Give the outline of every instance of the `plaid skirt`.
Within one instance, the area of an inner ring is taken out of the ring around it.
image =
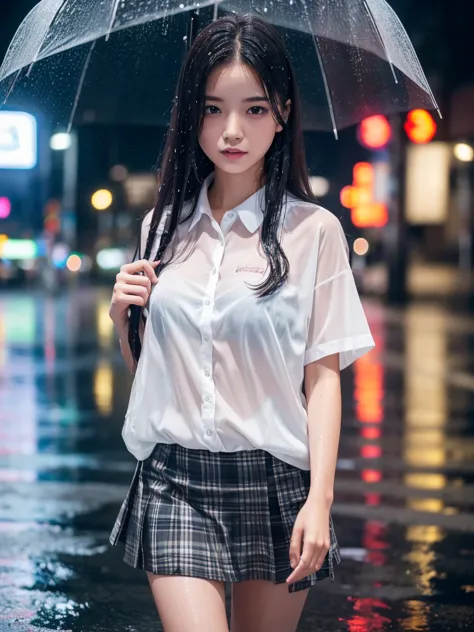
[[[149,571],[154,574],[192,576],[227,582],[238,582],[254,579],[267,580],[277,584],[285,581],[292,571],[289,558],[290,537],[298,513],[307,498],[310,482],[310,472],[291,465],[262,450],[245,450],[234,452],[214,452],[198,449],[189,449],[177,444],[158,443],[149,458],[138,462],[128,493],[122,505],[109,539],[111,545],[125,544],[124,562],[133,567]],[[320,570],[287,586],[290,593],[308,588],[324,577],[334,578],[334,563],[340,564],[340,555],[332,520],[330,516],[330,548]]]

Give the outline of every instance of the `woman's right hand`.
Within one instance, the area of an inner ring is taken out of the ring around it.
[[[121,329],[128,326],[128,312],[130,305],[137,305],[143,308],[147,303],[153,286],[158,283],[158,279],[155,273],[155,269],[160,261],[149,262],[148,260],[142,259],[132,263],[124,264],[117,275],[109,311],[109,315],[117,328]]]

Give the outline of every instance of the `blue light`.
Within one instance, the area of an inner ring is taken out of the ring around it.
[[[37,120],[31,115],[24,112],[0,111],[0,169],[14,169],[29,170],[34,168],[37,164],[38,155],[37,138]]]

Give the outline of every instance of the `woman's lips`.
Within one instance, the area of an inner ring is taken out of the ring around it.
[[[235,159],[240,158],[246,155],[247,152],[233,152],[225,151],[223,152],[222,152],[224,156],[230,159]]]

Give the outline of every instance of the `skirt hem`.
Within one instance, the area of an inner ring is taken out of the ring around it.
[[[224,573],[214,573],[210,572],[201,574],[198,570],[185,572],[181,571],[175,572],[168,569],[159,569],[148,564],[141,564],[133,561],[125,555],[122,561],[132,568],[157,575],[191,577],[201,578],[213,581],[220,581],[226,583],[241,583],[245,581],[259,580],[268,581],[276,585],[284,584],[286,579],[277,579],[266,572],[257,570],[249,572],[238,577],[230,577]],[[292,593],[309,588],[328,577],[331,581],[335,580],[334,574],[328,569],[318,571],[318,577],[304,578],[288,585],[288,592]],[[124,542],[118,541],[112,542],[110,538],[112,546],[116,546]]]

